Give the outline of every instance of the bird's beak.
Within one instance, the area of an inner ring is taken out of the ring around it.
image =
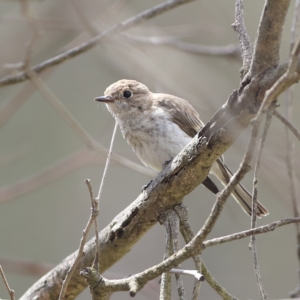
[[[108,103],[114,102],[114,99],[112,97],[108,96],[99,96],[101,97],[97,97],[93,100],[101,102]]]

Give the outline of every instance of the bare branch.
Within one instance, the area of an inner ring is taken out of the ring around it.
[[[82,239],[81,237],[79,248],[76,254],[76,257],[72,264],[68,270],[62,284],[58,300],[63,300],[65,297],[66,292],[70,281],[75,271],[79,264],[81,259],[84,255],[84,251],[83,250],[86,243],[87,238],[89,231],[91,227],[98,215],[97,210],[98,212],[98,208],[97,203],[93,198],[91,200],[93,204],[92,207],[92,211],[86,226],[82,234]],[[90,195],[92,194],[89,185],[89,181],[86,181],[87,186],[88,184]]]
[[[258,35],[255,42],[254,49],[254,53],[252,59],[250,70],[252,77],[271,67],[277,67],[279,60],[279,53],[281,41],[282,31],[284,24],[285,18],[290,4],[290,0],[282,0],[278,1],[266,0],[262,16],[260,22],[259,26]]]
[[[171,300],[171,290],[172,286],[171,283],[172,278],[170,273],[166,272],[164,273],[163,273],[161,277],[160,290],[160,300]],[[165,247],[164,260],[166,259],[173,254],[172,251],[172,242],[170,237],[167,231],[166,232],[166,238]],[[167,219],[164,221],[167,222]],[[165,227],[167,225],[166,223]]]
[[[246,31],[245,23],[244,21],[243,0],[236,0],[235,9],[235,21],[232,25],[232,26],[237,34],[240,43],[243,61],[243,75],[245,75],[248,71],[250,67],[252,56],[252,51],[251,46],[250,39]]]
[[[104,184],[104,182],[108,168],[108,167],[110,160],[112,152],[114,142],[117,129],[118,125],[116,121],[115,120],[115,124],[114,129],[112,135],[110,147],[108,153],[106,162],[101,181],[97,198],[96,198],[99,203],[100,201],[100,200]]]
[[[0,266],[0,274],[4,283],[5,286],[7,290],[11,300],[15,300],[15,294],[14,290],[11,289],[9,285],[4,272],[1,265]]]
[[[289,130],[293,133],[296,138],[300,141],[300,133],[290,122],[275,109],[274,110],[273,114],[281,121],[282,121],[283,124],[286,125]]]
[[[98,153],[86,149],[78,152],[66,158],[52,166],[32,176],[27,178],[8,186],[4,186],[4,187],[0,189],[0,203],[7,202],[26,194],[30,193],[35,190],[68,174],[73,171],[86,165],[102,163],[103,159]]]
[[[36,90],[34,86],[33,86],[31,82],[27,82],[22,86],[19,89],[11,98],[4,103],[0,109],[0,128],[5,125],[16,112],[28,99]],[[52,73],[54,69],[50,70],[47,70],[43,75],[43,80],[46,80]]]
[[[265,141],[267,136],[268,130],[270,126],[273,112],[272,106],[268,111],[266,118],[264,129],[259,145],[258,150],[257,158],[255,166],[254,176],[253,183],[252,209],[251,222],[251,229],[256,228],[256,211],[257,209],[258,181],[260,164]],[[257,254],[256,242],[255,235],[252,235],[250,239],[250,248],[252,251],[254,264],[254,268],[261,299],[266,299],[266,294],[263,288],[261,278],[261,274],[259,268]]]
[[[8,258],[0,257],[0,265],[7,271],[11,273],[12,272],[19,274],[19,275],[22,274],[28,277],[31,276],[40,277],[44,275],[54,267],[56,265],[43,262],[38,262],[17,258]]]
[[[54,66],[59,64],[84,52],[89,50],[105,40],[110,38],[121,32],[138,25],[144,21],[150,19],[168,11],[181,5],[194,1],[195,0],[174,0],[170,1],[167,1],[138,14],[137,15],[117,24],[114,25],[100,34],[86,42],[72,49],[58,55],[37,65],[29,70],[38,74],[47,69]],[[30,74],[28,71],[24,71],[12,76],[6,76],[0,80],[0,86],[18,83],[26,80],[30,78]]]
[[[229,242],[236,240],[242,239],[250,236],[269,232],[274,231],[276,228],[290,224],[296,223],[300,223],[300,218],[289,218],[277,221],[276,221],[269,224],[258,227],[233,234],[232,234],[218,238],[216,238],[203,242],[203,247],[205,248]]]
[[[291,136],[288,125],[285,128],[287,147],[286,163],[288,174],[290,187],[290,191],[294,217],[299,217],[299,212],[297,192],[295,179],[296,179],[295,169],[293,163],[294,157],[293,153],[294,146],[294,142]],[[299,25],[300,1],[296,0],[295,5],[293,21],[291,29],[291,33],[290,50],[292,52],[295,46],[297,35],[297,28]],[[295,224],[296,230],[297,245],[298,267],[298,285],[294,291],[290,293],[292,297],[296,297],[300,296],[300,242],[300,228],[299,224]],[[285,101],[286,113],[287,121],[291,120],[292,116],[293,109],[292,107],[293,103],[292,94],[292,87],[285,92]]]
[[[241,55],[240,46],[231,44],[224,46],[208,46],[200,45],[178,41],[171,37],[170,38],[166,37],[155,37],[157,36],[149,37],[135,36],[123,33],[122,36],[123,36],[132,43],[136,43],[155,46],[165,46],[177,49],[177,50],[193,54],[224,57],[233,58],[239,60],[241,59]]]

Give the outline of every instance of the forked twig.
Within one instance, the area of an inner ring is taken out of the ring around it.
[[[8,292],[11,299],[11,300],[15,300],[15,294],[14,290],[11,289],[6,278],[5,274],[1,265],[0,266],[0,274],[3,280],[5,286]]]

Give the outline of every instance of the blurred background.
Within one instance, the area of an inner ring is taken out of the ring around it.
[[[0,260],[10,285],[15,290],[17,299],[37,280],[46,269],[57,264],[78,247],[82,232],[90,213],[89,193],[83,181],[90,177],[95,193],[99,187],[106,156],[89,150],[66,122],[53,108],[49,102],[29,81],[0,87]],[[206,123],[239,84],[239,70],[242,65],[238,55],[204,55],[178,49],[174,43],[221,47],[238,45],[237,37],[230,25],[234,22],[235,1],[203,0],[184,5],[145,22],[82,54],[43,72],[41,76],[48,87],[65,106],[87,132],[105,147],[109,147],[114,121],[104,106],[93,101],[96,96],[101,96],[108,85],[120,79],[135,79],[144,83],[154,92],[170,93],[189,100]],[[156,0],[143,1],[125,0],[16,1],[2,0],[0,4],[0,77],[15,74],[23,60],[32,66],[78,45],[111,26],[161,2]],[[258,255],[263,284],[269,299],[286,298],[298,283],[298,266],[295,226],[288,225],[268,234],[257,236]],[[286,165],[286,140],[284,126],[274,116],[264,151],[259,184],[259,198],[269,210],[270,215],[258,221],[258,225],[293,216]],[[238,241],[208,248],[203,254],[203,260],[216,280],[238,299],[259,299],[248,238]],[[152,177],[112,162],[109,167],[100,207],[99,228],[103,228],[138,196],[142,186],[148,183]],[[164,228],[157,223],[125,257],[104,274],[109,278],[122,278],[140,271],[161,261],[163,257],[165,233]],[[209,238],[221,236],[250,228],[250,220],[231,197]],[[184,199],[190,214],[190,221],[195,232],[201,227],[212,207],[215,198],[205,187],[200,186]],[[253,43],[255,38],[264,2],[260,0],[245,0],[244,4],[246,28]],[[234,172],[239,165],[249,136],[249,128],[225,154],[226,163]],[[281,51],[281,62],[287,61],[290,45],[290,32],[294,5],[292,1],[284,29]],[[115,152],[136,163],[141,164],[118,130],[114,147]],[[159,279],[155,279],[136,295],[136,299],[159,299]],[[220,299],[205,281],[200,294],[200,299]],[[187,295],[191,296],[193,279],[185,278]],[[242,182],[251,191],[253,171]],[[129,293],[117,293],[111,299],[130,299]],[[0,298],[8,298],[4,285],[0,281]],[[39,268],[25,268],[23,262],[39,263]],[[284,96],[281,96],[279,111],[284,114]],[[292,94],[295,100],[299,98],[299,88],[295,87]],[[90,299],[89,291],[85,291],[78,299]],[[188,261],[182,266],[193,269],[193,261]],[[293,110],[299,113],[299,101],[294,102]],[[294,157],[299,157],[299,147],[296,142]],[[300,123],[297,117],[292,122],[300,129]],[[294,164],[297,173],[300,162],[295,159]],[[178,298],[174,285],[173,298]]]

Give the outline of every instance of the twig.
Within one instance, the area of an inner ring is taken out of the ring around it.
[[[237,33],[241,49],[243,61],[243,68],[242,75],[245,75],[248,71],[250,67],[252,56],[252,51],[251,46],[250,39],[247,33],[245,23],[244,21],[243,0],[236,0],[235,9],[235,22],[231,25],[236,33]]]
[[[171,286],[172,288],[171,282],[172,278],[170,273],[168,272],[166,272],[162,274],[160,288],[160,300],[171,300]],[[166,228],[166,234],[165,249],[163,261],[164,260],[166,259],[173,254],[173,249],[172,240],[167,229],[167,223],[168,221],[166,217],[164,224]]]
[[[202,230],[201,229],[192,240],[179,251],[160,263],[140,273],[134,275],[128,278],[116,280],[108,280],[98,274],[95,274],[91,268],[86,268],[80,272],[82,276],[98,283],[97,289],[106,293],[121,291],[130,291],[130,296],[135,296],[138,290],[140,290],[147,282],[172,269],[172,266],[180,264],[180,263],[206,248],[210,246],[219,244],[248,237],[254,234],[259,234],[272,231],[276,228],[285,225],[297,222],[300,222],[300,218],[295,218],[291,219],[286,219],[274,222],[270,224],[223,237],[214,239],[202,243],[203,236],[201,234]]]
[[[133,43],[137,43],[142,44],[156,46],[165,46],[177,49],[177,50],[193,54],[213,56],[218,56],[225,57],[234,58],[239,60],[241,58],[241,54],[240,47],[232,44],[224,46],[210,46],[198,45],[190,43],[174,40],[174,38],[166,38],[153,36],[153,37],[134,36],[132,35],[123,33],[122,35],[128,40]]]
[[[33,34],[33,38],[29,41],[27,43],[25,47],[25,53],[23,58],[21,62],[15,63],[7,63],[2,67],[6,70],[11,72],[15,72],[16,70],[25,72],[29,69],[34,46],[36,42],[41,35],[40,32],[41,32],[39,27],[37,23],[37,19],[34,15],[30,9],[29,2],[28,0],[22,0],[20,1],[21,5],[21,8],[22,14],[27,20],[32,30]]]
[[[0,273],[3,280],[5,286],[7,290],[11,300],[15,300],[15,294],[14,290],[11,289],[9,285],[4,272],[1,265],[0,266]]]
[[[97,212],[95,213],[92,205],[92,210],[89,219],[85,228],[83,231],[82,236],[77,254],[75,259],[71,266],[67,272],[66,276],[62,284],[58,300],[64,300],[68,285],[75,270],[80,261],[84,254],[83,250],[88,236],[89,231],[94,222],[98,215]],[[86,183],[88,187],[90,195],[92,195],[90,188],[90,184],[88,180],[87,179]],[[92,198],[91,198],[92,204],[93,202]]]
[[[281,121],[282,121],[283,124],[286,125],[289,130],[293,133],[296,138],[300,141],[300,133],[290,122],[275,109],[274,108],[273,114]]]
[[[72,6],[79,18],[81,22],[86,29],[90,34],[92,36],[98,35],[99,33],[99,31],[96,26],[87,15],[85,10],[82,8],[84,8],[79,1],[74,1],[72,0],[68,2],[72,5]]]
[[[178,216],[176,212],[175,212],[172,208],[168,214],[168,225],[167,230],[168,230],[171,237],[171,239],[173,243],[173,253],[177,253],[180,249],[179,237],[180,221]],[[185,290],[183,284],[183,279],[180,273],[175,273],[175,275],[177,287],[179,298],[181,300],[185,300]],[[180,268],[180,265],[177,266]]]
[[[284,219],[267,224],[262,226],[236,233],[205,241],[202,245],[203,245],[204,249],[213,246],[241,239],[254,235],[265,233],[273,231],[277,228],[286,225],[290,224],[299,223],[300,222],[300,218],[286,218],[288,219]]]
[[[124,21],[114,25],[95,37],[84,43],[78,46],[56,56],[37,65],[29,70],[38,74],[47,69],[63,62],[66,60],[76,56],[94,47],[106,39],[110,38],[117,34],[140,24],[144,21],[152,18],[165,12],[184,4],[194,1],[195,0],[174,0],[170,1],[167,1],[144,11]],[[30,74],[28,71],[24,71],[12,76],[8,76],[4,77],[0,80],[0,86],[18,83],[30,78]]]
[[[92,213],[95,218],[94,219],[95,239],[95,256],[94,261],[92,267],[98,271],[99,272],[100,272],[99,257],[99,237],[98,226],[98,222],[97,218],[99,214],[99,203],[98,199],[95,199],[93,194],[93,190],[89,179],[86,179],[85,182],[87,184],[90,196],[91,203],[91,207]]]
[[[5,125],[16,112],[28,99],[36,90],[34,86],[29,82],[27,82],[23,85],[22,85],[14,95],[4,103],[0,109],[0,128]],[[52,73],[55,70],[53,69],[49,70],[47,70],[43,75],[43,80],[47,79]]]
[[[44,275],[54,267],[56,265],[43,262],[29,261],[31,260],[22,259],[14,257],[12,258],[8,258],[0,257],[0,264],[6,271],[11,273],[15,273],[19,275],[24,275],[28,277],[31,276],[38,278],[42,277]]]
[[[297,192],[295,178],[296,178],[295,169],[293,163],[294,156],[293,153],[294,146],[294,142],[291,136],[290,131],[292,131],[295,135],[295,132],[288,126],[285,127],[287,146],[286,164],[288,173],[288,180],[290,184],[290,191],[294,217],[299,217],[299,212]],[[295,45],[297,34],[297,28],[299,25],[300,1],[296,0],[295,4],[293,21],[292,23],[291,32],[290,51],[292,52]],[[291,297],[295,298],[300,296],[300,228],[299,224],[295,224],[296,230],[297,245],[298,267],[298,285],[294,291],[290,293]],[[293,102],[292,95],[292,86],[286,92],[285,104],[286,110],[286,121],[290,124],[292,123],[288,122],[291,120],[293,110],[292,106]],[[300,137],[300,133],[298,136]]]
[[[104,181],[106,176],[107,171],[111,156],[112,152],[112,150],[114,142],[115,136],[117,129],[118,125],[116,120],[111,140],[110,148],[109,149],[105,166],[103,173],[103,175],[101,181],[97,198],[96,198],[99,203],[100,201],[100,199],[102,191],[104,185]]]
[[[85,149],[73,154],[59,162],[51,166],[46,169],[39,172],[27,178],[8,186],[4,186],[4,187],[0,189],[0,203],[6,202],[27,194],[46,185],[75,170],[84,166],[94,164],[92,165],[103,163],[103,158],[99,154],[93,151],[87,150],[89,149]]]
[[[169,209],[168,209],[161,213],[159,220],[162,224],[163,223],[166,229],[166,243],[171,243],[170,255],[169,256],[173,254],[178,252],[180,250],[179,237],[179,225],[180,223],[179,218],[177,214],[174,210],[173,208]],[[177,286],[178,291],[179,299],[184,300],[185,298],[185,290],[184,290],[182,277],[180,274],[176,273],[175,275]]]
[[[268,111],[266,118],[264,129],[259,145],[258,150],[257,158],[255,166],[254,176],[253,183],[252,209],[251,220],[251,229],[256,228],[256,222],[257,200],[258,190],[257,190],[259,174],[259,170],[261,161],[262,153],[269,128],[271,123],[273,111],[273,106]],[[254,264],[254,268],[261,299],[266,299],[266,293],[265,293],[262,285],[261,276],[258,263],[256,243],[255,235],[252,235],[250,239],[250,248],[252,251]]]
[[[204,275],[206,280],[215,291],[221,296],[223,300],[237,300],[239,299],[235,297],[228,293],[225,288],[221,286],[211,274],[208,270],[206,266],[203,261],[201,261],[201,265],[202,271]]]

